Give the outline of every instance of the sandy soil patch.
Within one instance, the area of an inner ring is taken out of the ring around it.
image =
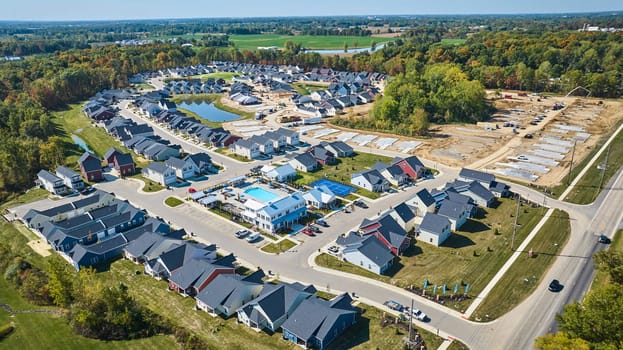
[[[42,240],[32,240],[27,243],[28,246],[34,251],[38,254],[44,257],[51,255],[51,246],[46,242]]]

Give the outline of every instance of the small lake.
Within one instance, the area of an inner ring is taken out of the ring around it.
[[[85,151],[91,152],[88,146],[84,140],[77,136],[73,134],[72,133],[71,137],[74,143],[75,144],[77,145]]]
[[[342,49],[312,49],[304,51],[307,52],[312,52],[322,54],[341,54],[346,52]],[[369,52],[373,51],[371,47],[367,47],[369,48],[349,48],[346,53],[356,53]],[[375,47],[374,51],[376,51],[381,49],[386,45],[384,44],[380,44]]]
[[[190,111],[196,114],[200,117],[209,121],[214,122],[225,122],[240,119],[241,116],[233,113],[222,110],[218,108],[212,102],[197,100],[199,101],[184,101],[177,104],[177,107]]]

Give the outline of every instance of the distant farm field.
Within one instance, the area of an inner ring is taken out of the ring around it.
[[[394,40],[393,38],[366,37],[354,36],[310,36],[308,35],[294,36],[271,34],[254,34],[252,35],[231,35],[230,40],[235,44],[237,48],[244,50],[245,49],[252,50],[261,47],[266,47],[275,46],[283,48],[286,41],[290,40],[295,43],[300,43],[302,47],[310,49],[343,49],[345,44],[350,48],[365,48],[370,47],[373,42],[377,45]]]

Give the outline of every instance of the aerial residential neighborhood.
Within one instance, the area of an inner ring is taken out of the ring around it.
[[[209,6],[183,0],[174,4],[153,0],[148,7],[114,0],[104,5],[61,0],[51,5],[9,2],[0,16],[0,188],[0,344],[11,349],[300,349],[613,349],[621,347],[621,211],[623,178],[619,176],[623,158],[620,45],[623,22],[620,5],[612,2],[512,3],[405,2],[282,4],[243,1]]]

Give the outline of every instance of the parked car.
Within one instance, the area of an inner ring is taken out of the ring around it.
[[[339,248],[336,246],[331,246],[328,248],[328,252],[333,255],[337,255],[339,252]]]
[[[306,228],[302,230],[302,233],[311,237],[314,236],[314,232],[308,228]]]
[[[313,225],[309,225],[307,228],[313,232],[316,233],[321,233],[321,231],[317,226]]]
[[[562,290],[563,288],[563,287],[557,279],[553,279],[549,285],[548,290],[552,292],[558,292]]]
[[[527,134],[523,137],[527,139],[532,139],[533,137],[533,135],[531,134]]]
[[[254,242],[260,238],[260,233],[256,231],[255,231],[251,233],[246,237],[247,242],[251,243]]]
[[[611,243],[611,239],[606,236],[605,234],[601,234],[598,239],[598,242],[601,243],[605,244],[609,244]]]
[[[329,225],[325,220],[321,219],[316,219],[315,222],[318,225],[325,227],[329,227]]]
[[[86,187],[82,190],[79,192],[84,195],[89,194],[95,191],[95,189],[91,186],[87,186],[89,187]]]
[[[361,208],[366,209],[368,208],[368,205],[364,202],[361,200],[356,200],[355,202],[354,200],[354,205],[355,205]]]
[[[395,310],[401,312],[404,308],[401,304],[395,301],[391,301],[391,300],[389,301],[385,301],[383,304],[389,308],[393,310]]]
[[[197,192],[196,189],[195,189],[191,187],[188,189],[188,192],[192,194],[192,193],[196,193]]]
[[[238,238],[243,238],[250,234],[251,233],[250,231],[245,229],[242,229],[238,231],[233,235]]]

